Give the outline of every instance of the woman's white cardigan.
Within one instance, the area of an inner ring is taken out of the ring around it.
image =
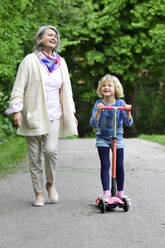
[[[17,129],[17,134],[24,136],[34,136],[41,135],[49,133],[50,127],[50,121],[48,117],[48,113],[46,105],[45,95],[42,75],[40,67],[40,63],[36,54],[35,53],[31,53],[24,58],[20,64],[18,70],[15,82],[11,93],[10,102],[10,106],[19,102],[23,102],[22,118],[22,122],[21,127]],[[74,115],[75,111],[75,106],[73,101],[71,84],[70,80],[67,66],[65,60],[61,57],[61,70],[63,85],[62,95],[63,109],[63,114],[61,118],[60,132],[59,136],[62,137],[70,136],[74,135],[78,135],[77,128]]]

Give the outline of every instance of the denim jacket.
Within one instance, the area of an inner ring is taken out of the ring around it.
[[[106,110],[102,111],[98,120],[99,121],[95,121],[94,116],[96,114],[97,110],[97,106],[100,102],[101,103],[106,106],[108,105],[104,104],[103,100],[97,100],[95,103],[90,121],[90,124],[91,126],[96,128],[96,139],[100,138],[105,139],[110,139],[112,143],[113,133],[113,110],[109,110],[105,109]],[[126,117],[126,112],[122,110],[117,110],[116,118],[117,120],[117,126],[116,130],[117,138],[117,143],[119,139],[120,141],[121,147],[119,148],[123,148],[124,147],[123,134],[124,133],[123,128],[123,124],[128,127],[132,125],[133,123],[133,119],[131,115],[131,119],[128,121]],[[126,105],[125,101],[118,98],[116,101],[116,103],[111,106],[121,106]]]

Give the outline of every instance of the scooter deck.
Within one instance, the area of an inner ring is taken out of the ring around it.
[[[101,198],[97,198],[96,201],[96,203],[100,209],[103,214],[106,211],[104,210],[108,210],[110,211],[116,208],[116,207],[123,208],[123,209],[126,213],[129,209],[129,203],[127,199],[125,198],[121,199],[117,197],[109,197],[111,198],[107,201],[103,201],[105,200]]]

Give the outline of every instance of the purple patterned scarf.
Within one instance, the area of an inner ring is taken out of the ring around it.
[[[60,66],[60,55],[58,54],[59,53],[53,52],[52,56],[51,56],[44,51],[42,49],[40,58],[43,63],[46,64],[47,68],[48,67],[49,72],[52,72]]]

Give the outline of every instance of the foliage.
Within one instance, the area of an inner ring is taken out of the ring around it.
[[[5,175],[9,173],[12,173],[16,171],[22,169],[20,168],[25,169],[24,167],[21,167],[20,162],[21,161],[25,158],[27,152],[27,148],[25,139],[22,137],[17,137],[13,138],[15,139],[11,138],[7,140],[9,141],[2,144],[0,144],[0,177]],[[20,148],[21,146],[21,150]]]
[[[89,130],[89,125],[84,119],[87,115],[89,120],[92,107],[97,96],[94,94],[93,89],[96,89],[98,80],[106,73],[114,74],[119,77],[124,87],[126,101],[131,104],[135,105],[133,109],[135,118],[135,110],[140,108],[136,96],[139,83],[147,91],[149,87],[156,89],[156,98],[153,97],[153,108],[156,113],[154,116],[152,114],[148,115],[148,123],[152,122],[151,129],[148,124],[148,132],[152,133],[155,130],[160,131],[164,121],[161,105],[164,94],[163,90],[164,86],[160,89],[159,85],[164,85],[164,70],[163,68],[165,60],[164,52],[164,29],[165,1],[160,0],[156,1],[151,0],[147,1],[142,1],[134,0],[130,1],[126,0],[110,0],[92,1],[86,0],[81,4],[80,23],[81,29],[76,30],[73,35],[80,40],[79,46],[71,46],[70,49],[72,57],[66,51],[64,54],[67,59],[70,66],[74,70],[72,80],[79,83],[75,88],[75,97],[78,109],[78,114],[80,121],[80,136],[86,134]],[[143,80],[145,83],[147,78],[148,81],[154,81],[155,87],[143,84]],[[145,117],[140,110],[140,118],[144,120]],[[84,101],[86,98],[86,94],[88,94],[90,101]],[[146,97],[149,103],[151,100],[148,94]],[[137,131],[141,132],[142,125],[141,125]]]
[[[0,115],[0,143],[4,141],[9,137],[15,137],[16,135],[16,128],[13,127],[12,123],[11,118],[3,117],[5,116]]]
[[[165,132],[165,126],[162,124],[165,123],[164,106],[165,84],[165,83],[161,82],[158,84],[154,78],[150,79],[146,78],[143,82],[139,82],[139,85],[137,86],[136,105],[137,106],[136,111],[137,111],[136,116],[136,125],[138,132],[138,133],[153,134],[164,134]]]
[[[69,69],[72,82],[77,111],[77,117],[79,120],[79,130],[80,136],[89,135],[92,130],[89,125],[89,121],[94,103],[97,98],[96,91],[98,81],[104,74],[109,73],[116,75],[121,81],[123,85],[125,93],[125,100],[134,106],[134,118],[137,112],[137,133],[143,132],[142,128],[145,128],[146,132],[151,133],[156,130],[164,132],[163,125],[164,127],[163,108],[162,108],[164,93],[164,71],[165,57],[164,53],[165,43],[165,0],[145,0],[141,1],[137,0],[79,0],[75,1],[71,0],[47,0],[43,1],[39,0],[2,0],[0,12],[0,36],[1,44],[0,51],[1,55],[0,62],[0,113],[3,114],[6,108],[18,65],[24,56],[32,51],[34,36],[39,26],[49,24],[55,25],[59,29],[61,36],[61,49],[60,54],[66,59]],[[154,113],[147,113],[151,99]],[[146,110],[140,106],[146,104]],[[145,120],[145,125],[140,124]],[[146,94],[149,90],[150,94]]]

